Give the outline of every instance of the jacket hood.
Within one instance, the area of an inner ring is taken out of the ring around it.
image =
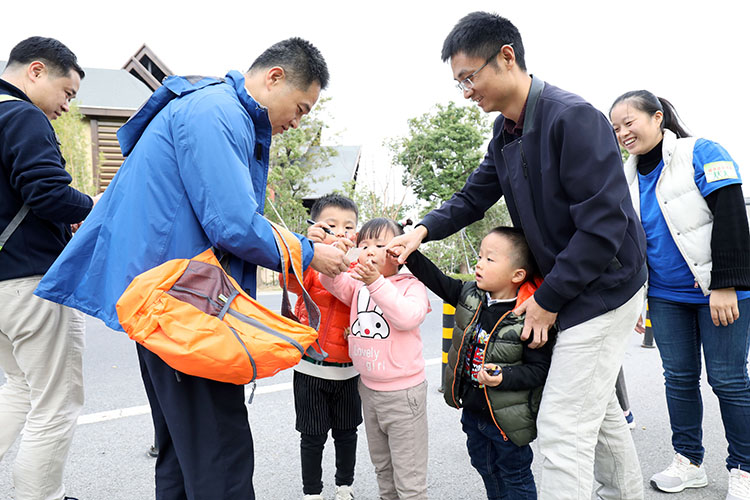
[[[198,76],[170,76],[165,79],[162,84],[131,118],[117,132],[117,136],[123,155],[128,156],[153,118],[173,99],[182,97],[209,86],[225,83],[231,85],[234,89],[240,102],[250,116],[256,129],[257,136],[260,138],[268,136],[270,141],[271,127],[266,108],[261,105],[251,97],[244,87],[245,80],[242,74],[236,71],[230,71],[225,78]]]
[[[543,282],[543,278],[539,276],[535,276],[530,280],[528,280],[521,285],[518,292],[516,307],[524,302],[532,296],[541,285]]]

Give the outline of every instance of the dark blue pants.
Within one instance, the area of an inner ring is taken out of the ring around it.
[[[662,361],[665,379],[665,390],[672,432],[673,449],[698,465],[703,462],[702,428],[703,406],[700,389],[701,369],[701,351],[705,362],[707,379],[718,399],[725,434],[728,444],[727,469],[738,468],[745,470],[750,469],[750,379],[748,375],[748,354],[750,347],[750,298],[737,302],[741,317],[730,326],[713,326],[709,304],[687,304],[649,297],[649,310],[654,336]]]
[[[484,482],[488,500],[537,500],[537,492],[531,468],[533,453],[529,445],[519,447],[509,440],[505,440],[502,434],[489,416],[480,415],[464,410],[462,414],[462,423],[463,429],[467,436],[467,447],[472,466],[478,471]]]
[[[253,443],[244,398],[244,387],[177,373],[156,355],[137,344],[142,376],[151,408],[159,454],[156,463],[156,500],[255,500],[252,480],[254,466]]]

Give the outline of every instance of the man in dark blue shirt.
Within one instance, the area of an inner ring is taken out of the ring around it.
[[[597,492],[600,498],[643,499],[642,478],[635,448],[615,394],[615,383],[624,355],[628,336],[636,323],[643,301],[643,286],[646,280],[645,236],[632,207],[617,142],[606,117],[580,97],[545,82],[526,71],[523,42],[517,28],[506,18],[483,12],[473,12],[459,21],[444,42],[442,59],[449,62],[460,91],[486,112],[500,111],[485,158],[467,180],[463,188],[441,206],[428,214],[412,232],[393,240],[388,247],[400,247],[400,263],[423,241],[440,240],[482,217],[486,211],[503,196],[514,225],[522,229],[544,280],[532,297],[514,311],[526,314],[522,339],[532,338],[529,347],[538,348],[546,344],[548,328],[558,325],[558,335],[537,421],[539,450],[544,457],[540,499],[547,500],[589,499],[594,478],[601,484]]]
[[[69,101],[75,97],[84,74],[73,53],[61,42],[51,38],[33,37],[21,42],[12,49],[6,68],[0,77],[0,233],[4,233],[0,247],[0,364],[7,381],[0,389],[0,459],[24,430],[14,466],[14,484],[17,499],[66,499],[62,479],[64,465],[83,400],[82,361],[84,320],[81,312],[34,296],[33,292],[41,278],[72,236],[71,226],[80,223],[95,204],[92,198],[70,187],[72,179],[68,173],[51,122],[69,110]]]

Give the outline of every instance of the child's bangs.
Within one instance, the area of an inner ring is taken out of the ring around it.
[[[360,230],[358,236],[358,241],[370,239],[376,239],[385,231],[391,232],[396,236],[404,234],[403,228],[394,221],[387,218],[375,218],[365,223]]]

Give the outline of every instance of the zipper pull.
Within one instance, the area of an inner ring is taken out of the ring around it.
[[[257,385],[255,381],[251,381],[249,385],[251,385],[251,392],[248,399],[248,404],[252,404],[254,396],[254,393]]]
[[[221,294],[219,294],[217,298],[218,298],[219,302],[220,300],[222,304],[226,304],[228,300],[228,299],[225,295]]]

